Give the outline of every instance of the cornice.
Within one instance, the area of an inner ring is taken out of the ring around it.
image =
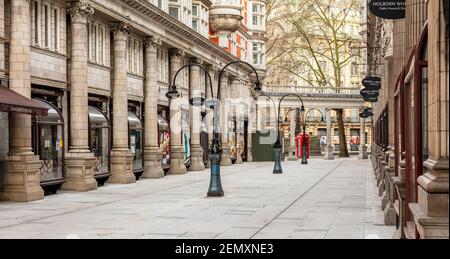
[[[207,38],[201,35],[168,14],[154,5],[143,0],[123,0],[119,1],[115,0],[115,3],[127,6],[149,18],[153,21],[158,23],[168,30],[170,32],[198,46],[210,51],[220,58],[224,59],[227,62],[231,62],[238,59],[222,48],[214,44]],[[132,25],[137,24],[134,27],[139,27],[144,28],[148,31],[152,31],[151,29],[142,24],[138,24],[135,21],[129,20],[129,17],[125,17],[121,14],[115,13],[121,17]],[[93,0],[91,0],[93,5],[102,7],[104,9],[108,10],[108,8]],[[251,72],[247,67],[238,65],[241,70]],[[157,32],[150,36],[156,36]]]

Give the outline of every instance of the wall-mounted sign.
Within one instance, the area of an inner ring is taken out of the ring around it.
[[[365,112],[359,114],[361,115],[358,115],[362,118],[366,119],[373,116],[375,114],[371,113],[363,113]]]
[[[379,93],[379,89],[374,89],[366,88],[362,90],[361,91],[360,93],[364,100],[364,101],[369,102],[378,102]]]
[[[406,7],[405,0],[372,0],[369,5],[369,8],[372,14],[383,19],[395,20],[398,19],[404,19],[405,17],[406,11]]]
[[[363,86],[367,88],[374,89],[381,89],[381,79],[380,77],[372,76],[367,76],[362,82]]]

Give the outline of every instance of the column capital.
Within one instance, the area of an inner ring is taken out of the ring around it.
[[[194,57],[190,59],[190,63],[201,65],[205,64],[204,63],[204,59],[195,57]]]
[[[160,48],[162,45],[162,41],[160,37],[158,36],[150,36],[144,38],[144,44],[147,50],[154,52],[156,52],[158,48]]]
[[[115,40],[127,40],[129,35],[130,35],[132,27],[129,23],[123,22],[112,22],[111,25],[111,31],[113,32]]]
[[[185,51],[181,49],[179,49],[173,48],[175,49],[170,49],[170,55],[172,58],[176,57],[181,59],[182,58],[186,55]]]
[[[90,4],[83,0],[81,0],[77,1],[71,2],[67,4],[68,12],[70,14],[72,21],[72,23],[87,23],[87,19],[94,14],[94,9]]]
[[[219,67],[217,65],[213,64],[209,64],[205,66],[211,73],[215,73],[219,71]]]

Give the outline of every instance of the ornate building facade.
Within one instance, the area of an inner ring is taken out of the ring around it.
[[[0,158],[2,166],[0,172],[0,199],[14,201],[29,201],[42,199],[45,193],[55,193],[58,188],[74,191],[91,191],[106,183],[130,184],[141,178],[160,178],[167,174],[183,174],[189,171],[204,170],[208,165],[207,150],[210,139],[210,112],[204,108],[196,109],[188,103],[193,96],[211,97],[207,74],[197,67],[182,70],[176,83],[181,93],[181,98],[170,101],[166,96],[178,69],[188,64],[200,64],[207,69],[212,78],[213,88],[217,88],[220,69],[230,62],[241,60],[251,62],[253,53],[249,47],[255,39],[264,42],[243,19],[249,17],[248,8],[253,2],[194,0],[107,0],[0,0],[0,72],[1,86],[31,99],[49,111],[47,116],[0,112]],[[237,114],[237,109],[223,118],[231,129],[223,137],[225,165],[251,160],[251,132],[237,129],[239,125],[251,125],[251,118],[245,114]],[[253,79],[247,76],[253,72],[248,66],[237,64],[228,69],[222,79],[222,101],[227,103],[232,94],[238,94],[239,105],[244,105],[243,98],[251,96],[250,89]],[[238,51],[216,44],[212,36],[212,27],[231,40],[241,29],[245,35],[235,42],[246,42],[246,47]],[[264,60],[256,64],[262,78],[265,70]],[[238,151],[234,158],[229,155],[232,148]],[[239,10],[235,16],[228,16],[229,11]],[[237,31],[228,26],[237,22]]]
[[[406,0],[406,18],[392,21],[379,19],[367,11],[367,41],[368,49],[367,54],[368,72],[381,75],[383,82],[379,100],[374,106],[374,139],[372,159],[379,188],[379,194],[383,197],[381,206],[385,212],[385,223],[397,226],[397,237],[415,239],[448,238],[448,203],[448,138],[449,134],[448,123],[449,56],[448,49],[449,34],[448,29],[448,1]]]

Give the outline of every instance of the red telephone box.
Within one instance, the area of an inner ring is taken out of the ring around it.
[[[301,133],[297,135],[296,140],[297,156],[298,154],[299,159],[301,159],[303,155],[303,151],[302,147],[305,140],[305,137],[303,133]],[[310,138],[309,134],[306,134],[306,149],[307,159],[310,159]]]

